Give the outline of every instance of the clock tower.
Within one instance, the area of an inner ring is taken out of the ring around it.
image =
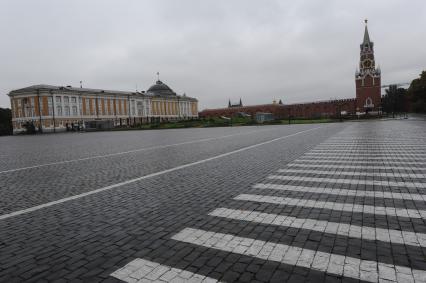
[[[381,101],[381,73],[380,68],[375,68],[374,47],[374,43],[370,39],[367,26],[367,20],[365,20],[365,29],[363,41],[360,46],[360,55],[359,70],[358,67],[355,74],[356,92],[356,98],[357,112],[379,112]]]

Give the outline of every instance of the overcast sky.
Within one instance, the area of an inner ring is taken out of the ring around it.
[[[11,106],[7,94],[11,90],[35,84],[71,85],[78,86],[81,79],[84,87],[120,90],[145,90],[155,82],[157,70],[162,80],[177,92],[199,98],[200,109],[227,106],[229,98],[236,102],[241,97],[244,104],[270,103],[274,99],[289,103],[355,97],[354,73],[359,59],[359,48],[364,32],[364,19],[368,18],[370,36],[375,45],[376,62],[382,67],[382,84],[412,81],[426,66],[426,0],[340,1],[292,1],[208,0],[98,1],[76,0],[69,1],[51,0],[0,0],[0,106]]]

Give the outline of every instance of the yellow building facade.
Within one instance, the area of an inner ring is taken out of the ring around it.
[[[31,123],[39,131],[49,132],[64,131],[71,128],[88,128],[94,121],[107,122],[113,126],[127,126],[146,123],[192,119],[198,117],[198,103],[197,99],[177,94],[161,81],[158,81],[145,92],[132,92],[82,88],[76,88],[69,86],[36,85],[11,91],[9,95],[12,109],[12,121],[14,134],[26,131],[25,124]]]

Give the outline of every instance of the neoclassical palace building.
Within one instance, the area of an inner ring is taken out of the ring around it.
[[[93,121],[109,121],[113,126],[139,124],[146,123],[189,119],[198,117],[198,103],[197,99],[177,94],[159,79],[158,81],[145,92],[129,92],[66,86],[36,85],[12,91],[8,94],[10,98],[12,111],[12,119],[14,134],[25,130],[23,126],[26,122],[33,123],[36,128],[47,132],[62,131],[71,126],[77,125],[82,127]]]

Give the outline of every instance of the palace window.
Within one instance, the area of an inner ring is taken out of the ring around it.
[[[43,115],[43,109],[44,109],[43,107],[42,98],[40,97],[38,97],[39,112],[40,115]]]
[[[135,113],[135,102],[133,99],[131,102],[131,115],[133,116],[137,115]]]
[[[56,102],[57,104],[61,104],[61,97],[60,96],[56,96],[55,100],[56,98]]]
[[[86,111],[85,115],[89,115],[90,113],[90,105],[89,98],[86,98],[85,101]]]
[[[79,114],[80,116],[83,115],[82,109],[83,109],[82,97],[80,97],[78,98],[79,104]]]
[[[114,106],[112,104],[112,99],[108,99],[107,103],[108,105],[108,113],[109,115],[113,115],[114,113],[114,108],[113,108]]]
[[[136,115],[140,116],[144,116],[143,109],[143,102],[137,102],[137,108],[138,114]]]
[[[96,112],[96,108],[95,99],[91,98],[93,99],[90,99],[91,103],[91,109],[90,113],[91,115],[95,115],[96,114],[95,110]]]
[[[76,97],[71,97],[71,103],[76,103]]]
[[[72,114],[73,116],[77,116],[78,114],[77,110],[77,106],[72,106]]]
[[[65,114],[65,116],[70,116],[70,107],[69,106],[65,106],[64,108]]]
[[[53,98],[51,97],[47,97],[48,111],[48,115],[51,116],[53,115]]]
[[[97,100],[97,112],[99,115],[103,115],[102,110],[102,100],[103,99],[99,98]]]
[[[34,101],[34,97],[31,97],[29,100],[29,104],[27,100],[27,103],[25,105],[27,117],[33,117],[35,116]]]
[[[68,96],[64,96],[64,104],[69,104],[69,97]]]
[[[57,111],[56,111],[58,116],[62,116],[62,107],[61,106],[57,106]]]
[[[145,105],[145,111],[144,109],[145,113],[145,116],[149,116],[151,111],[150,106],[150,105],[149,101],[145,100],[144,107]]]

